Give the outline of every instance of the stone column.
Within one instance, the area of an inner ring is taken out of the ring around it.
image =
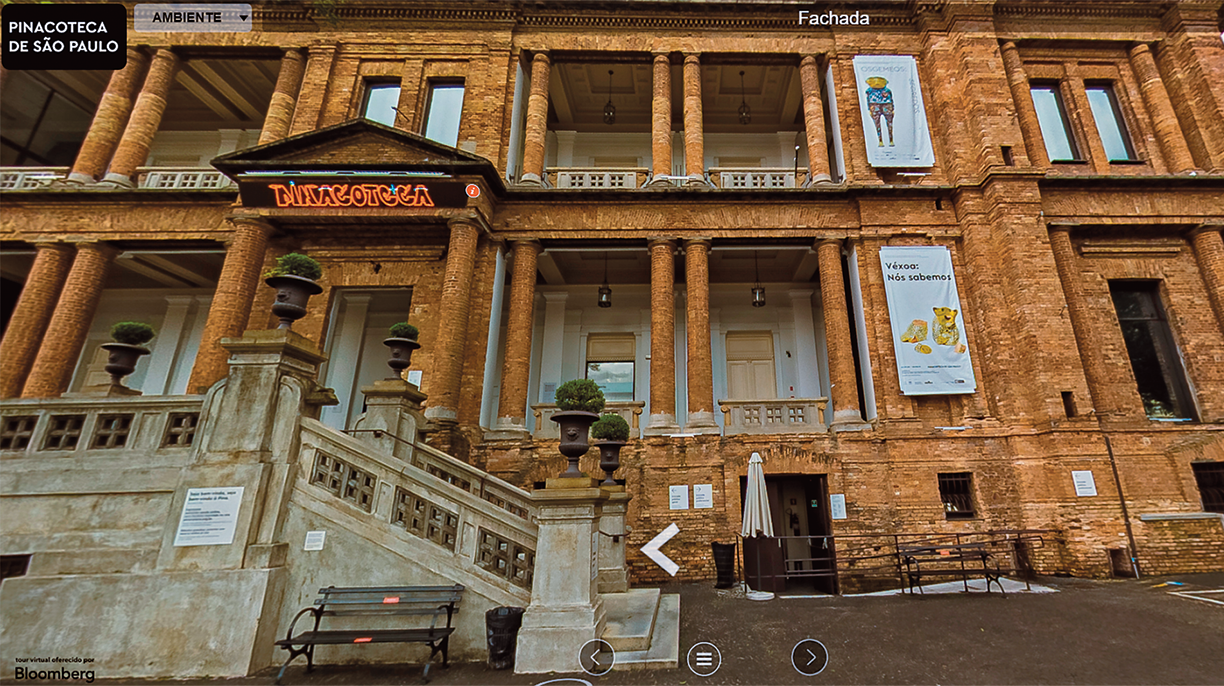
[[[685,185],[705,185],[704,172],[703,123],[701,85],[701,66],[698,54],[685,54],[683,66],[684,120],[685,168],[688,179]]]
[[[710,239],[701,238],[688,240],[684,242],[686,279],[686,321],[688,413],[685,428],[685,433],[710,434],[720,433],[714,415],[710,325],[709,316],[709,277],[708,254],[710,247]]]
[[[534,54],[531,66],[531,77],[527,108],[523,161],[523,174],[519,183],[535,185],[543,185],[543,172],[547,126],[547,118],[550,66],[550,61],[547,53],[542,51]]]
[[[1189,234],[1202,277],[1207,288],[1208,295],[1217,318],[1217,323],[1224,331],[1224,241],[1221,237],[1222,223],[1204,223],[1192,230]]]
[[[1100,351],[1100,338],[1096,334],[1091,311],[1086,301],[1080,273],[1077,268],[1075,252],[1069,233],[1076,226],[1072,224],[1048,224],[1051,247],[1066,301],[1074,335],[1095,410],[1099,415],[1119,413],[1121,408],[1114,407],[1107,394],[1106,386],[1109,381],[1109,374]]]
[[[1178,173],[1195,170],[1194,161],[1149,47],[1143,43],[1137,43],[1129,52],[1131,65],[1140,84],[1142,96],[1157,132],[1157,137],[1167,165],[1172,172]]]
[[[297,98],[301,88],[305,65],[305,60],[300,50],[288,48],[283,55],[277,81],[267,111],[258,144],[263,145],[286,137],[289,133],[292,123]]]
[[[579,651],[587,642],[602,636],[607,621],[603,600],[598,591],[598,548],[601,544],[598,525],[601,507],[610,494],[595,486],[595,479],[548,479],[548,487],[533,491],[531,496],[537,507],[538,532],[531,601],[525,612],[518,639],[515,673],[576,672],[580,670]]]
[[[129,188],[135,185],[136,168],[143,165],[147,159],[152,141],[159,128],[166,105],[166,99],[179,64],[179,57],[170,48],[160,48],[154,56],[147,75],[128,122],[103,181],[114,186]]]
[[[808,55],[803,57],[800,63],[800,73],[803,101],[809,170],[808,186],[818,183],[831,183],[825,126],[817,60],[815,56]]]
[[[133,106],[133,99],[148,61],[146,53],[138,49],[128,47],[126,64],[123,69],[113,72],[106,90],[103,94],[85,139],[82,144],[71,172],[67,178],[67,182],[92,184],[105,172],[123,133]]]
[[[530,370],[537,262],[537,258],[541,249],[540,242],[533,240],[517,240],[513,242],[509,311],[502,377],[495,431],[526,437],[526,409]]]
[[[672,122],[671,93],[671,65],[669,57],[666,53],[655,53],[653,60],[652,122],[651,128],[652,144],[652,173],[655,178],[672,174]],[[661,179],[660,183],[670,183]]]
[[[470,295],[475,263],[476,249],[481,231],[472,219],[457,218],[449,220],[450,236],[440,302],[434,356],[434,380],[431,385],[432,400],[425,414],[427,418],[445,422],[456,422],[463,360],[463,353],[470,308]]]
[[[251,305],[257,289],[269,238],[274,229],[265,220],[253,217],[235,217],[230,219],[235,227],[209,311],[203,335],[187,387],[187,393],[203,393],[226,374],[228,354],[221,346],[221,339],[241,336],[250,316]]]
[[[30,371],[73,261],[73,248],[67,243],[45,243],[37,245],[37,254],[14,309],[3,339],[0,343],[0,398],[11,398],[19,395]]]
[[[318,125],[320,115],[322,111],[336,51],[336,45],[312,45],[307,50],[307,60],[301,87],[298,92],[289,135],[294,135],[315,130]]]
[[[607,501],[603,504],[599,521],[600,540],[598,548],[599,569],[597,578],[599,593],[622,593],[629,590],[629,581],[625,556],[626,546],[626,517],[628,502],[631,498],[623,485],[601,487],[608,495]]]
[[[1038,167],[1048,167],[1050,163],[1044,145],[1028,79],[1024,71],[1022,60],[1014,43],[1008,40],[1001,47],[1001,53],[1020,127],[1024,137],[1025,147],[1030,165]]]
[[[858,385],[851,340],[842,264],[842,239],[829,238],[820,240],[817,245],[821,292],[829,362],[830,388],[834,428],[843,425],[862,424],[862,418],[858,398]]]
[[[88,336],[109,268],[120,251],[104,243],[85,243],[78,246],[77,253],[69,271],[22,392],[22,398],[56,397],[67,390],[85,342]]]
[[[650,415],[644,431],[645,435],[662,435],[680,432],[675,415],[675,329],[674,260],[675,240],[668,238],[652,238],[649,243],[651,263],[651,308]]]

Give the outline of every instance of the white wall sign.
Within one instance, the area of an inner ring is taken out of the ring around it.
[[[409,370],[407,376],[407,381],[419,387],[422,381],[423,374],[423,370]]]
[[[694,509],[706,509],[714,507],[713,498],[713,488],[712,484],[698,484],[693,486],[693,505]]]
[[[949,250],[943,246],[887,246],[880,249],[886,296],[901,389],[903,395],[967,394],[976,391],[976,383],[963,325],[963,318]]]
[[[688,485],[674,485],[669,487],[669,510],[685,510],[689,509]]]
[[[920,87],[916,62],[912,56],[878,55],[854,57],[853,64],[869,163],[876,167],[930,167],[934,165],[934,155]]]
[[[1083,471],[1072,471],[1072,477],[1076,495],[1080,497],[1089,496],[1096,496],[1097,492],[1094,479],[1093,472],[1088,469]]]
[[[834,520],[842,520],[847,519],[846,503],[844,494],[830,494],[830,504],[831,518]]]
[[[238,514],[244,487],[228,487],[224,488],[196,488],[188,489],[173,546],[180,547],[206,545],[230,545],[234,539]]]
[[[306,535],[304,547],[304,551],[319,551],[323,549],[326,535],[326,531],[308,531]]]

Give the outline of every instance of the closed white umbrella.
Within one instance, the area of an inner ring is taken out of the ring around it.
[[[746,501],[744,509],[741,533],[745,538],[759,535],[769,537],[774,535],[763,467],[763,461],[758,452],[752,452],[748,468]]]

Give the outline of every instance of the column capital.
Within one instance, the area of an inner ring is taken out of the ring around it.
[[[256,215],[233,215],[227,218],[227,221],[236,226],[243,226],[263,229],[267,235],[271,235],[275,231],[275,227],[264,217]]]
[[[685,64],[690,63],[690,61],[693,63],[700,64],[700,58],[702,53],[698,52],[684,52],[683,54]]]
[[[674,249],[675,249],[677,242],[677,238],[673,237],[666,237],[656,236],[647,238],[648,244],[648,248],[652,249],[657,245],[665,245]]]
[[[448,220],[447,223],[448,228],[453,231],[460,228],[469,228],[473,230],[480,231],[481,227],[480,223],[476,219],[469,217],[455,217]]]
[[[1144,53],[1144,52],[1151,53],[1151,47],[1145,42],[1137,41],[1129,48],[1128,53],[1132,56]]]
[[[1017,46],[1016,46],[1014,41],[1010,40],[1002,42],[1000,46],[1001,50],[1012,51],[1017,50]]]
[[[509,241],[511,249],[517,253],[521,250],[525,251],[530,250],[538,255],[544,250],[539,240],[532,238],[527,239],[513,239]]]
[[[671,51],[663,50],[656,50],[651,52],[652,56],[652,60],[655,62],[664,61],[670,62]]]
[[[111,259],[121,254],[123,250],[109,243],[102,241],[93,241],[89,242],[76,243],[76,247],[78,251],[90,250],[95,252],[107,259]]]
[[[1055,232],[1069,232],[1076,229],[1080,226],[1078,222],[1068,221],[1054,221],[1050,222],[1047,222],[1047,230],[1052,233]]]
[[[708,237],[696,237],[694,238],[689,238],[683,239],[683,245],[686,252],[691,248],[695,248],[704,246],[708,252],[712,242],[712,239]]]
[[[47,241],[43,242],[37,242],[33,243],[34,247],[39,250],[53,250],[63,252],[69,251],[74,247],[70,244],[65,242],[51,241]]]
[[[844,245],[846,238],[845,236],[830,236],[818,238],[815,242],[815,247],[818,248],[825,245],[834,245],[840,249]]]
[[[334,44],[318,43],[310,44],[306,49],[309,56],[333,53],[337,50],[337,46]]]
[[[824,53],[806,53],[801,55],[800,64],[801,66],[805,64],[810,64],[814,66],[818,66],[820,60],[824,55]]]
[[[1187,237],[1194,238],[1204,233],[1224,231],[1224,220],[1208,220],[1198,225],[1193,227],[1186,232]]]
[[[532,63],[541,62],[551,64],[551,60],[548,50],[532,50]]]

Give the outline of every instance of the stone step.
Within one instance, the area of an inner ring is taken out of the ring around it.
[[[619,653],[626,651],[644,651],[649,649],[651,636],[655,626],[661,591],[655,587],[654,588],[632,589],[626,592],[607,594],[603,596],[606,615],[606,628],[602,637]]]
[[[678,594],[661,595],[649,649],[643,650],[616,652],[615,670],[665,669],[677,669],[680,646],[680,598]]]

